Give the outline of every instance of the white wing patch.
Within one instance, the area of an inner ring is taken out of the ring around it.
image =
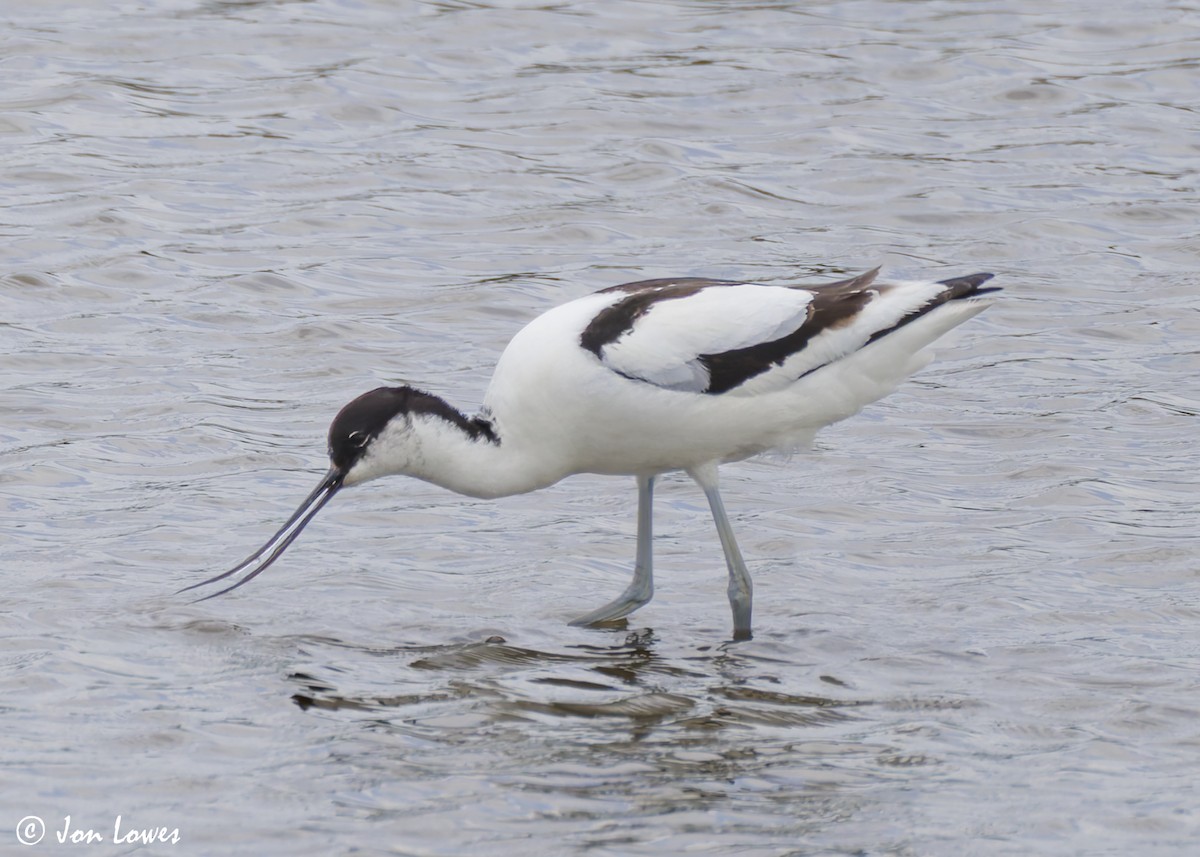
[[[806,321],[813,294],[809,290],[750,284],[704,287],[679,298],[668,298],[653,303],[634,322],[632,328],[601,349],[600,359],[609,368],[623,375],[676,391],[703,392],[709,387],[710,373],[699,357],[732,351],[776,340],[794,331]]]

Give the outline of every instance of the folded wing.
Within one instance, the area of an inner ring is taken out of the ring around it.
[[[946,302],[972,296],[991,275],[981,274],[939,282],[875,283],[876,270],[845,281],[805,288],[700,279],[652,280],[607,289],[620,297],[599,313],[585,329],[579,343],[598,357],[604,366],[623,376],[671,390],[710,394],[757,394],[786,386],[802,376],[862,348]]]

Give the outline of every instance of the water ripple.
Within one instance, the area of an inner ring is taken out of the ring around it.
[[[221,854],[235,838],[260,854],[438,853],[631,855],[672,853],[1185,854],[1200,834],[1189,799],[1196,762],[1196,421],[1199,416],[1194,15],[1181,4],[1121,9],[1077,4],[726,3],[250,2],[155,0],[135,6],[35,2],[11,9],[0,41],[6,84],[1,96],[0,553],[9,582],[0,624],[7,805],[51,826],[178,825],[185,848]],[[351,394],[401,378],[474,406],[497,354],[520,324],[556,303],[620,281],[677,273],[778,282],[840,276],[880,264],[898,275],[996,270],[1006,298],[943,347],[938,361],[891,397],[820,436],[815,453],[746,462],[723,472],[724,493],[756,581],[756,640],[730,645],[720,549],[694,486],[667,476],[658,495],[657,598],[630,621],[599,632],[565,625],[627,584],[634,537],[632,484],[593,476],[494,504],[458,498],[421,483],[380,485],[338,500],[273,571],[234,598],[189,605],[169,593],[236,560],[275,530],[323,472],[326,423]]]

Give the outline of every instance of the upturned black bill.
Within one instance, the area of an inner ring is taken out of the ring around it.
[[[264,571],[281,555],[325,504],[336,494],[343,484],[344,474],[336,468],[330,470],[320,484],[303,502],[297,510],[272,538],[257,551],[233,568],[223,573],[179,590],[177,594],[215,583],[248,570],[248,574],[237,582],[218,591],[197,600],[202,601],[225,594],[245,584]]]

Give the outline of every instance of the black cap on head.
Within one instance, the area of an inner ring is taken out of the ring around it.
[[[361,395],[342,408],[331,424],[328,440],[330,459],[335,469],[345,475],[363,455],[365,450],[395,416],[401,413],[430,415],[446,421],[473,440],[485,440],[495,443],[500,443],[489,421],[479,417],[469,419],[439,397],[409,386],[377,388]]]
[[[330,427],[328,438],[329,456],[334,467],[342,473],[348,472],[363,454],[370,442],[376,438],[392,418],[398,414],[409,410],[411,394],[417,392],[408,387],[381,387],[363,394],[344,406],[334,419]]]

